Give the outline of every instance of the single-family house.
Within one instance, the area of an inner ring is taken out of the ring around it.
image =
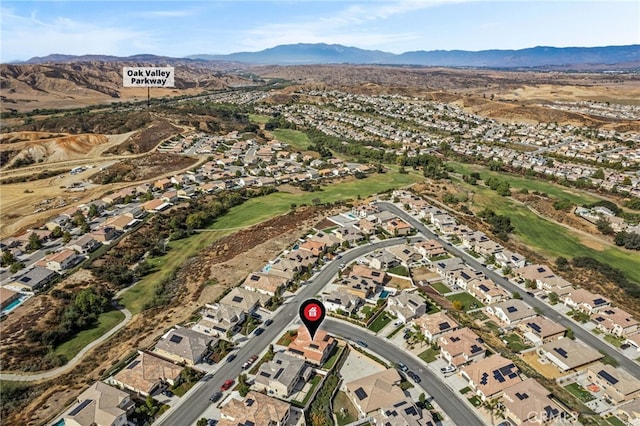
[[[77,255],[75,251],[69,248],[50,254],[37,263],[38,266],[42,266],[56,272],[61,272],[70,269],[82,261],[85,257]]]
[[[559,404],[551,398],[551,393],[533,378],[528,378],[510,386],[503,391],[502,400],[505,410],[505,418],[518,425],[525,424],[532,426],[536,424],[547,424],[560,417],[565,416],[565,412]]]
[[[402,219],[397,218],[386,222],[382,225],[383,230],[391,235],[398,236],[402,236],[409,235],[413,231],[413,227]]]
[[[176,362],[185,363],[192,366],[202,361],[205,355],[216,345],[218,340],[212,337],[194,330],[181,327],[178,327],[171,330],[167,333],[156,343],[154,352],[158,355]]]
[[[389,252],[398,259],[404,266],[408,266],[415,262],[419,261],[424,257],[419,253],[417,249],[407,244],[398,245],[385,248]]]
[[[77,402],[68,409],[62,416],[65,425],[74,426],[123,426],[128,425],[127,416],[133,412],[135,405],[128,393],[110,386],[102,382],[97,381],[77,397]]]
[[[260,306],[264,306],[269,299],[268,295],[241,287],[235,287],[217,303],[224,305],[234,309],[238,309],[246,313],[252,313]]]
[[[564,337],[567,328],[543,316],[535,316],[533,318],[519,322],[518,327],[525,339],[536,346],[556,340]]]
[[[71,242],[66,246],[70,249],[81,254],[88,254],[94,251],[100,247],[103,244],[90,234],[85,234],[80,237],[74,241]]]
[[[591,321],[596,324],[596,327],[600,330],[608,334],[612,334],[621,337],[630,335],[638,331],[638,321],[627,312],[617,307],[608,306],[591,315]]]
[[[436,257],[443,256],[448,254],[447,250],[444,247],[438,240],[433,239],[427,241],[416,244],[415,246],[419,253],[423,255],[424,258],[430,259]]]
[[[302,359],[314,365],[319,366],[323,364],[330,357],[332,352],[337,344],[336,340],[331,336],[321,329],[317,331],[313,340],[305,326],[302,325],[298,328],[296,337],[289,345],[287,350],[289,354]]]
[[[445,333],[459,329],[459,324],[452,318],[444,312],[440,311],[430,315],[425,315],[411,320],[411,323],[418,327],[426,337],[429,342],[432,342],[440,336]]]
[[[389,426],[395,425],[410,426],[432,426],[436,424],[435,420],[430,412],[418,406],[411,397],[406,397],[398,401],[385,405],[376,413],[370,416],[373,424]]]
[[[28,291],[34,291],[50,283],[59,276],[55,271],[39,266],[34,266],[34,267],[15,275],[13,280],[10,284]]]
[[[442,357],[451,365],[458,367],[465,365],[483,358],[486,353],[486,349],[481,338],[469,328],[465,327],[439,335],[439,341]]]
[[[549,361],[553,364],[562,372],[573,370],[578,372],[588,365],[601,359],[604,355],[590,347],[571,339],[565,338],[551,341],[540,346],[537,350],[539,356]]]
[[[261,364],[255,378],[254,388],[259,391],[265,391],[279,398],[288,398],[297,387],[300,382],[306,383],[310,378],[313,373],[312,369],[307,367],[306,361],[279,351],[274,356],[273,360]]]
[[[599,386],[606,397],[618,404],[635,399],[640,395],[640,381],[623,370],[601,362],[597,362],[588,366],[586,373],[587,379]]]
[[[519,299],[510,299],[486,307],[487,314],[488,313],[495,316],[501,321],[507,325],[512,326],[524,320],[533,318],[538,314],[527,304]]]
[[[380,372],[353,380],[345,384],[346,394],[357,409],[361,417],[369,416],[375,413],[383,407],[387,406],[390,401],[399,401],[405,398],[404,392],[400,386],[402,379],[400,375],[396,369],[387,369]]]
[[[323,296],[324,305],[327,310],[333,312],[342,311],[350,315],[356,312],[359,307],[363,304],[364,300],[361,298],[349,292],[340,290],[335,290],[330,293]]]
[[[109,379],[110,384],[123,387],[145,396],[156,394],[169,386],[173,386],[179,382],[183,367],[144,351],[139,351],[139,355],[134,359],[114,376]]]
[[[563,301],[565,305],[575,309],[583,311],[589,314],[592,314],[599,311],[603,308],[610,305],[610,300],[601,295],[592,293],[585,289],[576,289],[578,290],[573,290],[568,294],[564,296]]]
[[[195,331],[212,336],[223,337],[230,333],[235,333],[239,327],[246,319],[245,311],[241,308],[237,306],[220,303],[215,304],[206,304],[204,309],[201,312],[202,316],[199,322],[192,327]]]
[[[14,291],[4,287],[0,287],[0,309],[4,309],[12,303],[19,299],[21,293]]]
[[[427,310],[427,305],[424,298],[415,292],[403,291],[398,294],[387,297],[387,309],[391,314],[395,315],[398,319],[404,323],[408,321],[421,316],[425,314]]]
[[[483,359],[464,367],[461,371],[462,377],[468,381],[469,385],[481,399],[483,401],[494,398],[498,396],[509,387],[521,382],[519,370],[512,361],[499,355],[493,355],[493,356]]]
[[[260,272],[254,272],[246,278],[242,285],[244,288],[271,296],[277,295],[287,282],[287,279],[271,274]]]
[[[511,296],[505,289],[497,285],[491,280],[487,278],[481,278],[477,279],[473,279],[468,282],[466,290],[485,305],[497,303],[509,299]]]
[[[220,420],[216,426],[236,426],[243,425],[287,426],[291,413],[291,408],[290,404],[255,391],[250,391],[243,400],[232,398],[220,409]]]

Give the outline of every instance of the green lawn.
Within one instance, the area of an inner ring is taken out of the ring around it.
[[[618,418],[614,416],[613,416],[606,418],[607,422],[614,426],[625,426],[626,424]]]
[[[626,339],[612,335],[608,334],[604,336],[604,340],[616,347],[620,347],[624,341]]]
[[[311,143],[306,134],[300,131],[291,129],[277,129],[272,132],[275,138],[280,141],[286,143],[290,145],[294,148],[300,150],[306,150],[311,144]]]
[[[429,363],[435,361],[439,352],[438,350],[434,350],[433,348],[429,348],[417,356],[427,363]]]
[[[324,364],[323,363],[322,369],[326,370],[330,370],[333,366],[342,352],[341,348],[336,346],[333,351],[331,355]]]
[[[368,328],[372,331],[376,333],[380,331],[383,328],[389,323],[393,320],[392,319],[386,312],[384,312],[375,319]]]
[[[405,267],[401,265],[388,269],[388,272],[392,274],[403,276],[409,276],[409,272],[406,267]]]
[[[565,228],[561,226],[537,216],[523,205],[515,202],[509,198],[501,196],[487,187],[469,185],[458,179],[458,183],[474,193],[473,197],[472,210],[477,212],[486,208],[491,208],[497,213],[509,216],[515,229],[515,235],[533,249],[552,259],[562,256],[570,259],[577,256],[589,256],[622,270],[629,279],[637,279],[636,265],[640,263],[640,254],[627,251],[611,246],[601,251],[592,249],[582,244],[577,236]]]
[[[474,407],[478,407],[483,404],[482,403],[481,399],[476,395],[472,396],[474,397],[468,398],[469,403],[470,401]]]
[[[234,207],[225,215],[220,218],[210,227],[211,231],[201,232],[184,239],[172,241],[168,244],[170,251],[165,256],[149,259],[155,270],[122,295],[121,303],[129,309],[134,315],[142,311],[143,306],[153,299],[155,284],[169,277],[175,271],[189,258],[196,255],[203,249],[209,246],[219,239],[232,233],[241,228],[251,226],[290,211],[292,204],[312,204],[312,200],[317,198],[324,202],[333,202],[343,200],[354,199],[359,195],[364,198],[376,193],[395,188],[403,187],[421,180],[419,176],[389,172],[384,174],[375,174],[363,179],[323,186],[323,191],[303,194],[294,194],[286,192],[277,192],[263,197],[253,198],[242,204]]]
[[[112,310],[101,314],[98,318],[98,321],[96,327],[79,332],[74,338],[62,344],[54,349],[53,354],[63,356],[69,361],[82,349],[90,343],[109,331],[119,323],[125,319],[124,314],[117,310]]]
[[[526,189],[530,191],[536,191],[545,193],[556,198],[565,198],[579,205],[592,203],[602,199],[595,195],[587,193],[578,189],[568,188],[558,184],[543,181],[533,178],[527,178],[517,175],[491,171],[480,165],[464,164],[452,162],[447,162],[457,173],[468,174],[472,172],[479,172],[483,180],[489,177],[495,177],[508,180],[511,187],[516,190],[522,189]]]
[[[273,117],[263,115],[253,114],[248,114],[249,119],[252,123],[259,124],[265,124]]]
[[[464,292],[453,295],[445,296],[449,301],[453,302],[457,300],[461,302],[463,306],[462,310],[466,310],[478,308],[485,306],[470,294],[465,292]],[[475,304],[475,307],[470,307]]]
[[[429,285],[441,294],[445,294],[451,292],[451,289],[447,287],[447,286],[440,282],[436,282]]]
[[[584,402],[588,402],[595,399],[589,392],[577,383],[573,383],[564,387],[568,391],[581,401]]]
[[[520,338],[517,334],[513,333],[503,337],[508,342],[507,345],[511,351],[518,353],[530,347],[529,346],[525,345],[521,338]]]

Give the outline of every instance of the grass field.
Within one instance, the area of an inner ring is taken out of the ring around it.
[[[323,191],[298,194],[283,192],[273,193],[263,197],[253,198],[244,203],[229,210],[227,214],[218,219],[210,228],[217,231],[209,232],[202,232],[181,240],[171,241],[168,245],[170,252],[164,256],[150,259],[150,263],[155,270],[122,295],[121,302],[134,315],[142,311],[143,306],[152,300],[155,284],[169,277],[182,263],[219,239],[240,229],[259,223],[290,211],[292,204],[312,204],[312,200],[317,198],[323,202],[333,202],[343,200],[356,199],[358,195],[364,198],[376,193],[395,188],[403,187],[421,180],[419,176],[389,172],[385,174],[375,174],[363,179],[322,186]]]
[[[377,317],[371,324],[369,327],[370,330],[376,333],[380,331],[383,328],[390,322],[392,321],[392,318],[385,312]]]
[[[291,129],[277,129],[272,132],[275,138],[280,141],[288,144],[294,148],[301,150],[306,150],[311,144],[306,134],[300,131]]]
[[[503,337],[507,341],[507,345],[511,351],[517,353],[521,351],[529,348],[529,346],[525,345],[522,340],[517,334],[513,333]]]
[[[418,355],[420,359],[421,359],[427,363],[430,363],[436,360],[439,353],[439,350],[434,350],[433,348],[429,348],[423,352]]]
[[[493,209],[496,213],[510,216],[516,234],[526,245],[552,259],[562,256],[570,259],[577,256],[588,256],[599,260],[623,271],[629,279],[640,282],[640,276],[635,265],[640,264],[640,254],[634,253],[612,246],[608,247],[601,251],[590,248],[581,243],[579,238],[569,230],[561,226],[537,216],[523,205],[515,202],[511,199],[500,195],[488,188],[480,186],[471,186],[459,180],[458,183],[474,193],[473,197],[472,210],[479,211],[487,207]]]
[[[528,179],[518,175],[495,172],[489,170],[483,166],[449,162],[448,164],[458,173],[468,174],[472,172],[478,172],[483,180],[489,177],[494,177],[508,180],[511,187],[517,190],[525,188],[530,191],[537,191],[542,192],[557,198],[565,198],[577,204],[585,204],[592,203],[602,199],[596,196],[577,189],[568,188],[551,182],[547,182],[535,179]]]
[[[66,342],[55,348],[52,354],[64,356],[67,360],[71,360],[80,350],[110,330],[126,318],[123,313],[117,310],[112,310],[101,314],[98,318],[98,322],[96,327],[79,332],[74,338]]]
[[[259,124],[264,124],[268,122],[272,117],[263,115],[253,114],[248,114],[249,119],[252,123]]]
[[[462,310],[466,310],[478,308],[485,306],[470,294],[465,292],[460,293],[448,296],[445,296],[448,300],[452,302],[457,300],[461,302],[463,306]]]

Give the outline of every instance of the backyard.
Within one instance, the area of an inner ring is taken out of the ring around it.
[[[484,306],[481,302],[468,293],[462,292],[457,294],[445,296],[455,306],[455,302],[457,301],[462,304],[460,310],[466,311],[472,309],[480,308]]]
[[[353,422],[358,419],[358,412],[344,392],[338,391],[333,401],[333,411],[338,421],[338,425],[341,426],[346,425]]]
[[[591,393],[585,389],[578,383],[573,383],[564,387],[568,391],[581,401],[586,403],[595,399]]]

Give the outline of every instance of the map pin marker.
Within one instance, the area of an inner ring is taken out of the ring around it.
[[[314,299],[308,299],[300,305],[299,314],[301,321],[306,326],[312,341],[318,329],[325,317],[326,309],[321,301]]]

